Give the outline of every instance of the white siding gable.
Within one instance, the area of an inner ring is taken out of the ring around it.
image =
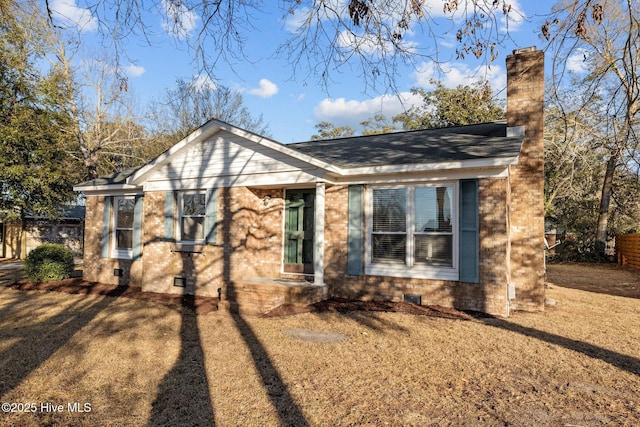
[[[181,152],[171,156],[170,161],[161,167],[144,181],[144,191],[174,190],[242,186],[264,186],[313,183],[325,172],[315,166],[228,132],[222,131],[207,139],[184,148]]]

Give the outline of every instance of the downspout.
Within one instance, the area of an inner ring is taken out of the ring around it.
[[[511,166],[508,166],[507,170],[506,209],[506,231],[507,235],[506,238],[507,242],[506,247],[506,285],[507,283],[506,292],[506,310],[507,318],[510,314],[512,305],[512,299],[515,299],[515,285],[512,281],[511,272],[511,219],[510,215],[511,211]]]
[[[314,230],[314,285],[319,286],[324,286],[324,251],[325,243],[324,239],[325,225],[325,195],[326,187],[324,182],[317,182],[316,185],[314,221],[315,221]]]

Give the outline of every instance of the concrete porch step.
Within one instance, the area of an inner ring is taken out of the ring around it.
[[[224,291],[219,306],[224,309],[243,314],[264,314],[275,308],[286,304],[304,306],[326,299],[328,295],[328,289],[326,285],[321,286],[302,280],[257,277],[243,280],[234,284],[232,288],[228,288]]]

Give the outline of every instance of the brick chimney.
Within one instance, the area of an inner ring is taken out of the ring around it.
[[[544,53],[533,47],[516,50],[506,59],[507,75],[507,126],[512,127],[524,126],[524,139],[518,163],[510,168],[509,182],[510,186],[509,215],[509,232],[510,250],[509,263],[511,290],[511,309],[519,310],[536,311],[544,309],[544,135]]]

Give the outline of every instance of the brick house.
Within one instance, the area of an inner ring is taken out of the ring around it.
[[[219,296],[225,305],[247,311],[264,311],[284,303],[304,303],[333,296],[360,299],[408,300],[424,304],[436,304],[506,316],[513,310],[543,310],[544,304],[543,140],[543,53],[532,48],[516,51],[507,58],[507,122],[289,144],[282,144],[213,119],[152,161],[140,168],[76,185],[75,190],[85,192],[87,209],[85,236],[84,274],[87,280],[141,287],[144,291]]]

